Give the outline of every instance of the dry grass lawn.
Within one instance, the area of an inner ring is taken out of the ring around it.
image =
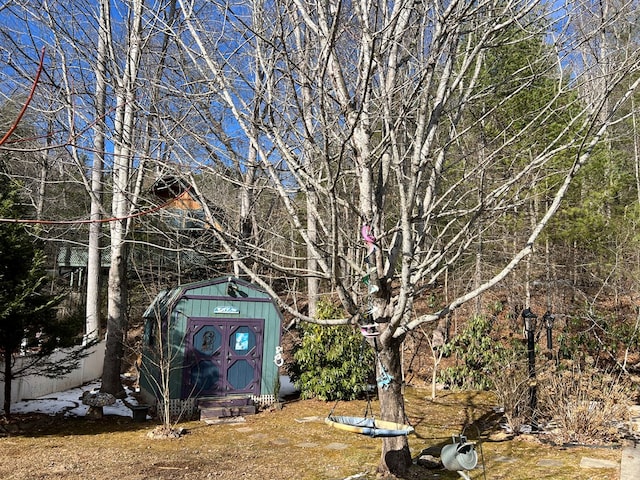
[[[282,410],[265,412],[246,417],[245,423],[212,425],[197,421],[181,424],[187,432],[179,439],[150,439],[147,434],[156,426],[156,422],[135,423],[128,417],[106,417],[100,421],[83,418],[62,418],[34,415],[14,418],[12,424],[0,425],[0,479],[8,480],[171,479],[341,480],[347,478],[374,479],[382,441],[331,428],[322,421],[335,404],[311,400],[288,402]],[[470,439],[478,441],[479,467],[468,474],[472,479],[495,480],[501,479],[516,480],[610,480],[618,478],[619,468],[580,468],[583,456],[620,462],[620,448],[561,448],[546,444],[535,436],[510,438],[501,433],[492,409],[494,403],[490,393],[441,393],[437,401],[430,401],[425,390],[407,389],[407,412],[417,432],[408,438],[414,457],[426,449],[438,449],[447,443],[467,425],[466,433]],[[458,474],[440,469],[432,470],[414,466],[407,479],[459,479]],[[334,414],[363,416],[366,402],[340,402]]]

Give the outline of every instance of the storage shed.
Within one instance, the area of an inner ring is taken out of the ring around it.
[[[169,378],[165,388],[171,400],[188,401],[225,397],[247,397],[264,404],[276,399],[279,374],[278,356],[281,335],[282,315],[271,296],[253,284],[234,277],[223,277],[205,281],[182,285],[160,293],[144,313],[145,325],[140,373],[140,386],[143,397],[151,403],[162,397],[162,377]]]

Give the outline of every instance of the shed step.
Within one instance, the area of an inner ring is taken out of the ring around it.
[[[244,396],[236,396],[232,397],[212,397],[200,398],[196,401],[199,408],[203,409],[219,407],[240,407],[254,405],[253,401],[250,397]]]
[[[225,418],[236,417],[246,415],[252,415],[256,413],[257,409],[252,399],[247,396],[231,396],[229,397],[216,397],[200,398],[197,403],[201,413],[201,420],[211,420]]]
[[[256,409],[255,405],[244,405],[246,406],[228,407],[217,407],[201,408],[201,420],[225,418],[248,415],[252,415],[256,413]]]

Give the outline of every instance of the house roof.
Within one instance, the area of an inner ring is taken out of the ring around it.
[[[164,175],[166,176],[159,177],[150,188],[154,195],[161,199],[170,200],[180,196],[186,192],[191,191],[192,189],[191,185],[183,179],[172,175]]]
[[[193,218],[200,228],[209,228],[209,224],[205,218],[205,205],[210,213],[213,217],[214,227],[218,230],[222,230],[221,222],[224,220],[224,214],[222,210],[214,205],[201,195],[197,191],[186,179],[171,175],[165,175],[158,178],[150,188],[151,193],[162,201],[167,202],[165,210],[174,212],[178,211],[182,211]],[[178,220],[178,223],[184,223],[184,220]]]

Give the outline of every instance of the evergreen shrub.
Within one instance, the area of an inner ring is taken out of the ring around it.
[[[301,398],[316,398],[322,400],[351,400],[361,397],[374,373],[375,361],[373,350],[366,342],[358,330],[350,325],[324,326],[305,322],[301,327],[301,341],[294,350],[293,364],[289,366],[289,373],[292,380],[301,393]],[[318,319],[324,320],[345,317],[340,308],[323,299],[318,306]]]
[[[499,342],[491,337],[492,321],[482,316],[474,316],[467,323],[464,329],[450,341],[443,346],[443,351],[445,358],[455,354],[457,358],[456,364],[442,370],[439,376],[439,380],[450,388],[466,390],[485,390],[493,387],[490,373],[496,365],[500,365],[508,354],[508,349]]]

